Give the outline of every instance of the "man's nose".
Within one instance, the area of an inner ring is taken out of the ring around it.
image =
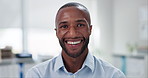
[[[73,38],[75,38],[77,35],[77,31],[75,27],[70,27],[69,32],[69,36]]]

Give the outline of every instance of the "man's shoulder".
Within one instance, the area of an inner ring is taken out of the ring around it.
[[[113,68],[117,68],[115,67],[110,63],[103,59],[99,58],[98,58],[94,56],[94,58],[96,65],[102,66],[104,68],[111,68],[109,67]]]
[[[105,60],[98,58],[97,59],[94,55],[94,58],[97,70],[101,70],[100,71],[105,73],[107,77],[112,76],[116,78],[119,78],[117,77],[121,78],[125,78],[125,77],[122,71],[119,71],[121,70],[117,68],[110,63]]]
[[[43,62],[39,63],[32,67],[32,69],[36,69],[41,70],[39,69],[44,70],[49,66],[52,66],[54,64],[55,60],[57,57],[54,57],[50,59]]]
[[[30,77],[31,78],[37,78],[44,77],[46,72],[52,68],[53,68],[55,61],[57,57],[55,57],[53,58],[48,60],[41,63],[37,64],[28,70],[27,75],[26,73],[26,78]]]

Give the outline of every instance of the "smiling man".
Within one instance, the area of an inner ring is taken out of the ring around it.
[[[100,59],[98,59],[94,56],[89,53],[88,45],[89,41],[89,37],[91,34],[92,27],[91,22],[90,15],[86,7],[81,4],[72,2],[73,3],[68,3],[64,5],[58,10],[55,21],[56,25],[55,32],[56,30],[56,35],[62,48],[62,51],[60,55],[52,59],[40,64],[35,66],[28,71],[26,77],[27,78],[125,78],[124,74],[119,70],[108,63],[103,61]]]

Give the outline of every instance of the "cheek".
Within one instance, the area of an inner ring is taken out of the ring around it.
[[[82,35],[83,34],[84,37],[89,37],[91,33],[91,31],[87,28],[81,30],[79,31]]]
[[[67,31],[65,31],[57,30],[57,35],[58,39],[59,39],[63,38]]]

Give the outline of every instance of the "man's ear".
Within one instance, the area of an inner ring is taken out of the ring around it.
[[[57,28],[53,29],[56,31],[57,31]]]
[[[91,36],[92,29],[92,25],[89,26],[90,34]]]
[[[56,37],[57,35],[57,28],[53,29],[56,31]]]

